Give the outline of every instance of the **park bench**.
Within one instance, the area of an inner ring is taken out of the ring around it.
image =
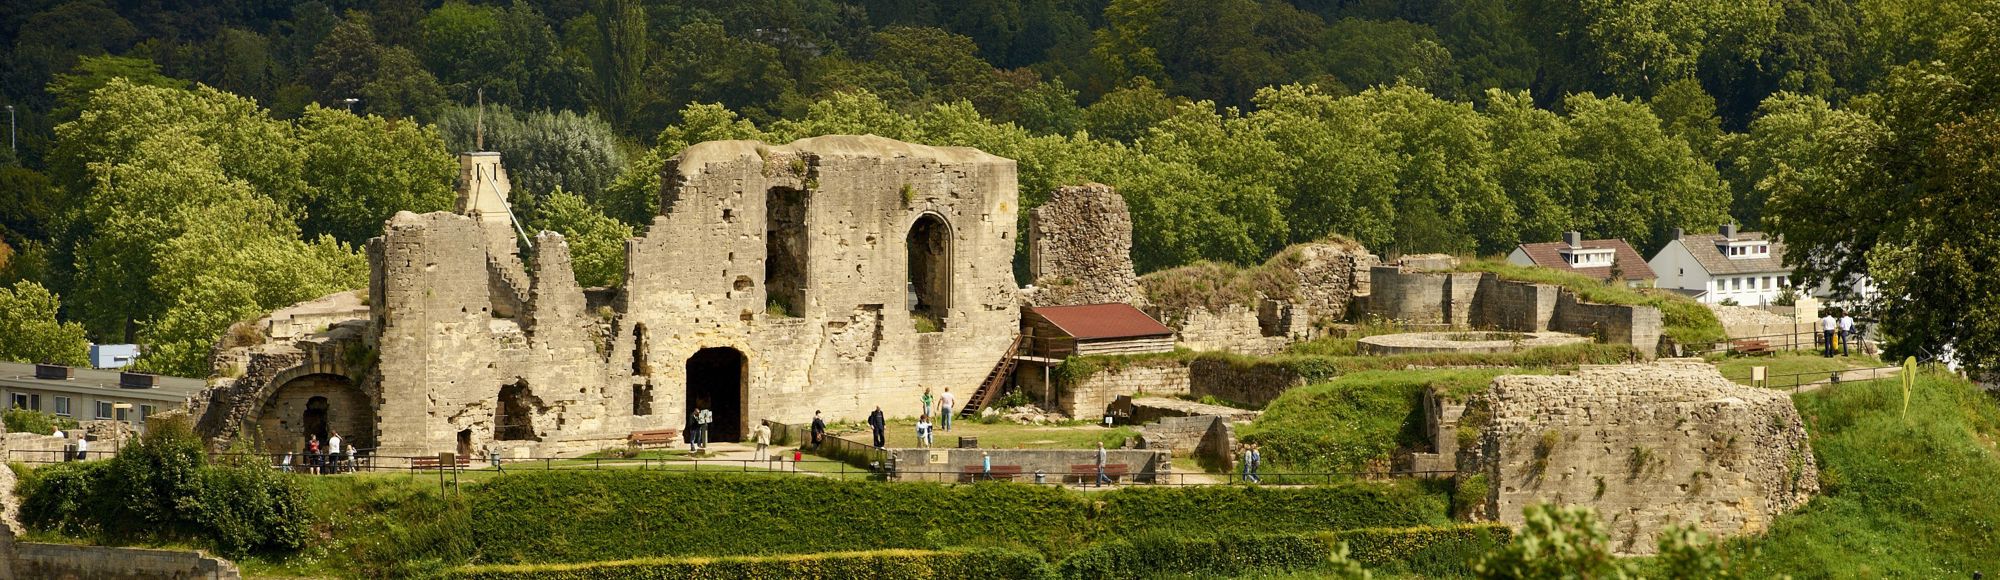
[[[1066,482],[1085,484],[1092,484],[1096,483],[1097,466],[1092,462],[1091,464],[1071,464]],[[1103,472],[1115,483],[1129,473],[1129,466],[1125,464],[1106,464]]]
[[[628,444],[633,447],[640,448],[666,446],[675,445],[679,439],[678,429],[666,429],[633,431],[628,436]]]
[[[440,463],[438,457],[416,457],[411,459],[409,467],[413,470],[428,470],[440,468]],[[470,458],[466,456],[461,455],[456,457],[455,462],[455,468],[460,469],[467,469],[470,465]]]
[[[1023,468],[1018,465],[994,465],[989,473],[980,465],[969,465],[962,468],[959,478],[960,483],[986,480],[999,481],[1011,481],[1014,477],[1023,473]]]
[[[1773,354],[1769,341],[1763,340],[1738,340],[1731,343],[1731,351],[1736,354],[1743,355],[1764,355]]]

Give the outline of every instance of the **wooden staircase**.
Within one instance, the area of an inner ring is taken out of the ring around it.
[[[960,418],[969,418],[976,417],[980,411],[997,398],[1016,367],[1016,358],[1023,343],[1023,336],[1017,335],[1001,359],[973,394],[969,397],[960,413]]]

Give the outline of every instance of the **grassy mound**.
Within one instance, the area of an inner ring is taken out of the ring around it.
[[[1927,373],[1920,378],[1903,418],[1903,394],[1898,380],[1843,385],[1795,397],[1807,422],[1823,482],[1822,495],[1798,512],[1779,518],[1764,537],[1737,540],[1732,548],[1747,555],[1752,577],[1770,577],[1782,572],[1797,577],[1890,577],[1967,578],[1976,569],[1992,575],[2000,566],[2000,455],[1996,455],[1996,440],[2000,440],[2000,406],[1992,395],[1959,378]]]
[[[1495,376],[1507,374],[1532,374],[1546,371],[1513,368],[1486,369],[1364,372],[1288,391],[1267,407],[1263,415],[1237,431],[1240,440],[1263,445],[1265,460],[1273,465],[1268,471],[1360,471],[1387,468],[1393,454],[1429,445],[1423,430],[1423,392],[1435,386],[1462,395],[1483,390]]]
[[[1725,340],[1726,336],[1720,322],[1711,310],[1690,298],[1668,291],[1652,289],[1635,289],[1622,285],[1608,284],[1588,276],[1546,268],[1522,266],[1499,260],[1479,260],[1462,263],[1460,270],[1492,273],[1503,279],[1561,286],[1573,292],[1584,301],[1603,304],[1650,305],[1661,310],[1663,322],[1662,335],[1681,345],[1705,345]]]

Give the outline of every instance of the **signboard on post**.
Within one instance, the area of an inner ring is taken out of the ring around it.
[[[1752,383],[1763,387],[1767,379],[1767,367],[1763,366],[1753,366],[1751,370],[1751,379]]]

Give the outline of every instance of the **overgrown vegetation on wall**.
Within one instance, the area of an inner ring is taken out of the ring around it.
[[[1478,260],[1461,263],[1460,270],[1493,273],[1502,279],[1560,286],[1573,292],[1583,301],[1602,304],[1654,306],[1660,310],[1662,317],[1662,335],[1678,345],[1703,346],[1727,339],[1721,324],[1713,311],[1693,300],[1667,290],[1655,289],[1636,289],[1618,284],[1609,284],[1581,274],[1539,267],[1522,266],[1499,260]]]
[[[1507,374],[1534,374],[1548,371],[1519,368],[1407,371],[1369,371],[1286,391],[1251,424],[1239,427],[1236,433],[1242,441],[1261,445],[1268,472],[1387,471],[1395,455],[1426,447],[1431,444],[1424,430],[1423,392],[1434,387],[1454,394],[1484,390],[1494,377]]]
[[[656,558],[571,564],[492,565],[463,568],[452,572],[447,577],[460,580],[630,580],[634,579],[725,580],[752,578],[868,578],[882,580],[974,580],[1035,578],[1043,575],[1046,563],[1039,554],[1006,549],[988,548],[971,550],[885,550],[794,555],[709,558]]]

